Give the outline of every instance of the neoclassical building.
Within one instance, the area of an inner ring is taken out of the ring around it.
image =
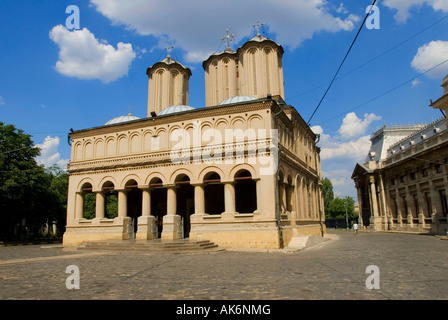
[[[147,118],[140,119],[131,115],[114,118],[103,125],[70,133],[72,151],[69,166],[69,188],[66,231],[63,240],[64,245],[77,245],[87,241],[115,239],[180,239],[209,240],[221,246],[257,248],[285,248],[293,237],[304,235],[324,236],[325,230],[321,190],[321,175],[319,149],[316,145],[316,136],[295,109],[284,101],[282,60],[283,50],[279,44],[259,34],[234,51],[228,47],[224,52],[210,56],[203,64],[205,74],[206,102],[204,108],[194,108],[188,105],[188,82],[191,75],[191,70],[168,56],[147,69],[148,91]],[[88,195],[95,198],[95,218],[87,219],[85,215],[85,203]],[[109,197],[115,197],[118,208],[114,211],[108,208]]]
[[[372,134],[372,144],[365,162],[357,164],[352,175],[358,194],[358,202],[360,210],[360,224],[376,231],[387,230],[410,231],[427,233],[446,234],[448,229],[447,220],[448,204],[447,200],[448,184],[448,136],[447,121],[444,116],[437,120],[425,125],[398,125],[384,126]],[[448,76],[443,80],[444,95],[430,105],[436,108],[446,109],[448,98]]]

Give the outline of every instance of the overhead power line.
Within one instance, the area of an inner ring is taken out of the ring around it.
[[[338,77],[334,80],[338,80],[358,70],[367,65],[380,58],[404,44],[414,38],[431,28],[437,24],[448,18],[448,14],[442,18],[436,21],[430,25],[421,30],[404,40],[367,61],[354,68]],[[331,82],[326,82],[311,89],[288,98],[288,100],[292,100],[299,97],[319,89],[329,84]]]
[[[310,125],[310,122],[316,112],[319,108],[326,96],[337,76],[349,54],[357,39],[374,5],[375,5],[377,0],[374,0],[360,27],[357,33],[348,50],[338,68],[333,78],[325,92],[323,96],[314,110],[311,116],[307,122],[308,125]]]
[[[398,89],[424,75],[439,67],[444,64],[448,62],[448,57],[447,59],[443,61],[438,64],[414,77],[413,77],[398,85],[372,98],[364,102],[357,106],[347,110],[326,120],[316,124],[316,125],[320,125],[327,122],[346,114],[348,112],[354,111],[355,110],[363,106],[384,96]]]

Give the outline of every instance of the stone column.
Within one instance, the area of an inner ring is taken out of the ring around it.
[[[148,186],[148,188],[139,187],[142,191],[142,216],[144,217],[151,216],[151,191]]]
[[[377,231],[381,230],[381,219],[379,216],[378,208],[378,204],[376,190],[375,178],[372,174],[369,178],[370,182],[371,203],[371,211],[372,209],[370,220],[370,224],[373,226],[373,230]]]
[[[404,226],[403,225],[403,219],[402,221],[403,213],[402,198],[401,199],[400,193],[398,189],[395,189],[396,193],[397,214],[397,225],[400,227]]]
[[[384,217],[388,216],[387,215],[387,212],[386,199],[384,183],[382,174],[379,174],[379,182],[380,200],[381,206],[380,215]]]
[[[195,210],[195,214],[204,214],[205,212],[205,195],[204,186],[203,182],[198,184],[194,184],[194,196]]]
[[[118,193],[118,215],[114,220],[114,222],[118,225],[122,225],[123,229],[122,230],[122,239],[133,239],[134,237],[134,231],[131,218],[127,216],[127,190],[125,189],[120,189],[122,190],[115,189]]]
[[[416,183],[417,200],[418,204],[418,210],[417,215],[418,213],[419,229],[421,230],[425,228],[425,223],[424,206],[426,205],[423,196],[423,194],[420,187],[419,183]]]
[[[431,201],[432,213],[431,211],[432,222],[435,223],[439,223],[438,219],[440,210],[439,209],[439,201],[436,200],[439,198],[439,197],[435,188],[433,181],[429,181],[430,193]]]
[[[377,200],[376,187],[375,180],[374,176],[370,176],[370,189],[372,202],[371,205],[372,211],[371,216],[375,217],[379,216],[378,211],[378,204]]]
[[[233,182],[224,182],[224,189],[225,207],[225,211],[222,215],[225,217],[233,217],[233,215],[237,213],[236,210],[235,194],[235,190]]]
[[[411,194],[410,193],[409,188],[407,185],[405,188],[406,194],[405,192],[405,197],[406,205],[408,210],[407,215],[407,223],[408,227],[413,227],[413,218],[414,208],[413,198]]]
[[[75,219],[83,219],[84,207],[84,193],[82,192],[76,192],[75,209]]]
[[[127,217],[127,191],[125,190],[118,190],[118,216],[119,218],[123,218]]]
[[[181,217],[175,213],[177,213],[177,200],[176,185],[167,185],[167,214],[163,218],[163,228],[161,238],[164,239],[175,240],[181,238],[180,230],[181,222]]]
[[[261,214],[262,212],[262,205],[263,201],[262,200],[263,196],[261,184],[261,179],[257,179],[259,180],[256,180],[256,194],[257,208],[254,213],[257,214]]]
[[[282,182],[284,181],[279,181],[278,184],[279,199],[279,203],[280,211],[282,214],[286,212],[286,203],[285,184]]]
[[[96,192],[96,207],[95,218],[97,219],[101,219],[105,218],[105,193],[102,191],[98,191],[100,192]]]
[[[176,215],[177,207],[177,198],[176,187],[173,185],[169,185],[171,186],[167,186],[167,215]]]
[[[142,215],[138,217],[138,223],[137,230],[136,239],[144,239],[142,240],[157,239],[157,228],[155,220],[155,217],[151,215],[151,189],[147,186],[138,186],[142,191]]]
[[[355,184],[357,190],[358,206],[359,214],[358,223],[361,228],[363,227],[362,206],[363,208],[362,197],[362,190],[358,181]]]
[[[202,233],[196,233],[197,228],[197,224],[203,223],[203,217],[206,213],[205,212],[205,196],[204,183],[195,183],[191,184],[194,188],[194,202],[195,212],[190,217],[190,234],[190,239],[202,240]]]

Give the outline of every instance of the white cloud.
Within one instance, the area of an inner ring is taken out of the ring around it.
[[[349,196],[353,197],[356,202],[356,191],[354,187],[354,183],[351,178],[352,170],[348,169],[337,169],[328,171],[322,170],[322,176],[329,178],[332,184],[333,188],[334,195],[338,197],[342,197]]]
[[[321,159],[324,160],[337,158],[341,158],[345,160],[358,161],[361,159],[364,159],[367,154],[370,147],[370,136],[366,135],[350,141],[344,142],[332,142],[331,143],[329,139],[326,146],[322,146],[321,155]]]
[[[98,41],[92,33],[86,28],[79,30],[70,31],[61,25],[57,25],[51,30],[49,36],[59,47],[59,60],[56,64],[56,70],[60,73],[67,76],[82,79],[96,79],[106,83],[117,80],[127,74],[131,63],[136,56],[131,44],[127,44],[119,42],[116,49],[103,40]]]
[[[3,97],[1,95],[0,98],[0,105],[4,105],[5,103],[5,101]]]
[[[338,133],[334,136],[325,133],[323,128],[317,125],[310,128],[313,132],[320,135],[320,139],[318,145],[321,149],[320,153],[322,172],[323,177],[327,177],[332,181],[335,195],[340,196],[350,196],[356,198],[356,192],[353,181],[351,179],[351,175],[357,162],[363,162],[370,148],[371,143],[370,136],[365,134],[372,122],[382,119],[381,117],[374,114],[364,114],[364,119],[362,120],[354,113],[348,113],[344,118],[340,127],[336,132]]]
[[[331,5],[324,0],[286,0],[282,1],[266,0],[247,0],[243,1],[235,0],[222,1],[202,0],[171,0],[168,5],[166,0],[154,0],[150,1],[136,0],[121,1],[117,0],[89,0],[99,12],[111,20],[114,25],[122,25],[142,35],[152,35],[162,40],[158,45],[163,48],[166,41],[185,51],[185,59],[190,62],[201,62],[217,49],[226,28],[230,28],[231,32],[236,34],[235,43],[248,36],[254,24],[259,20],[266,24],[269,28],[269,32],[276,35],[275,40],[293,49],[300,45],[304,40],[312,38],[313,34],[320,31],[335,32],[343,30],[352,30],[358,17],[351,15],[347,17],[341,16],[345,14],[340,6],[341,13],[334,12],[340,16],[331,15]]]
[[[62,170],[66,168],[69,161],[68,159],[61,159],[60,153],[58,151],[60,141],[59,137],[52,138],[49,136],[47,136],[42,144],[35,145],[40,149],[41,155],[35,158],[39,165],[43,165],[48,168],[54,165],[58,165]]]
[[[414,87],[421,83],[420,80],[416,79],[412,81],[412,87]]]
[[[350,112],[344,117],[342,125],[338,131],[343,139],[348,139],[358,137],[365,133],[370,124],[374,121],[381,120],[381,117],[374,114],[373,113],[369,114],[364,114],[364,120],[359,119],[354,112]]]
[[[430,69],[448,59],[448,41],[432,41],[426,44],[419,48],[410,65],[416,70],[422,73]],[[448,62],[445,63],[431,71],[425,74],[430,78],[437,79],[443,79],[448,73]]]
[[[448,0],[384,0],[383,4],[389,8],[397,10],[397,12],[395,16],[395,20],[400,23],[405,23],[410,16],[410,10],[413,8],[417,8],[422,6],[427,5],[431,7],[435,10],[441,10],[447,12],[448,10]]]

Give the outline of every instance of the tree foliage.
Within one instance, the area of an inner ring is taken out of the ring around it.
[[[333,187],[330,179],[325,177],[322,181],[323,187],[322,189],[324,201],[325,216],[329,219],[334,218],[341,218],[345,217],[346,213],[349,218],[355,218],[354,205],[354,199],[351,197],[339,198],[341,197],[334,197]]]
[[[40,154],[40,150],[35,147],[30,135],[25,134],[23,130],[17,128],[13,125],[0,122],[0,239],[11,239],[26,235],[36,236],[43,224],[50,222],[57,221],[65,226],[65,220],[68,174],[56,167],[47,169],[38,165],[35,159]]]
[[[354,199],[351,197],[346,196],[348,197],[342,198],[337,197],[332,200],[329,206],[329,217],[332,218],[342,218],[346,216],[346,213],[349,218],[353,218],[355,217],[354,208]]]
[[[334,198],[333,187],[331,182],[330,179],[329,179],[325,177],[322,181],[322,186],[323,184],[322,190],[324,202],[324,209],[326,213],[328,212],[330,203]]]

